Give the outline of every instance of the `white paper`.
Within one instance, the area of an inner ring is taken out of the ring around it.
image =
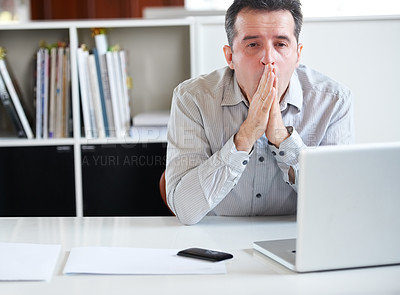
[[[64,269],[64,274],[112,274],[153,275],[180,274],[226,274],[226,269],[225,262],[212,262],[177,256],[178,249],[160,249],[138,248],[100,247],[79,247],[72,248],[68,260]]]
[[[50,280],[54,272],[61,249],[61,245],[30,244],[20,243],[0,243],[0,280],[14,281],[17,280],[33,280],[46,281]]]

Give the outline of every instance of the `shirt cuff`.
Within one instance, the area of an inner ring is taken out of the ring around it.
[[[289,178],[288,173],[290,167],[293,167],[294,171],[297,172],[299,164],[299,159],[301,151],[306,148],[306,146],[300,136],[294,128],[290,128],[291,135],[280,144],[279,148],[277,148],[272,144],[268,144],[272,154],[275,158],[279,167],[282,171],[284,176],[284,180],[289,183]]]
[[[291,135],[281,143],[279,148],[276,148],[274,145],[270,144],[269,145],[271,152],[279,164],[280,163],[285,164],[288,166],[297,166],[299,162],[299,156],[301,151],[306,147],[297,131],[293,128],[291,131]]]
[[[240,175],[244,170],[249,162],[250,158],[250,154],[244,151],[239,151],[237,150],[233,140],[234,136],[232,136],[224,146],[221,150],[221,157],[222,161],[228,165],[230,167],[236,172]]]

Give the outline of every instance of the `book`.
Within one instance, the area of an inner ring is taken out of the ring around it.
[[[62,132],[63,128],[63,105],[64,85],[63,87],[64,81],[64,48],[61,44],[61,46],[58,46],[57,52],[56,85],[56,116],[55,137],[57,138],[61,138],[63,134]]]
[[[95,116],[96,124],[99,138],[104,138],[106,134],[105,135],[105,130],[102,105],[100,94],[100,89],[99,85],[98,80],[95,56],[94,54],[89,54],[88,59],[89,80],[92,93],[93,104],[93,108]]]
[[[17,136],[22,138],[26,138],[26,134],[24,129],[19,118],[16,110],[9,94],[7,90],[4,82],[1,75],[0,76],[0,99],[4,106],[17,132]]]
[[[107,70],[108,76],[110,89],[112,105],[113,114],[114,120],[114,124],[117,138],[122,138],[123,134],[121,120],[121,111],[119,102],[118,91],[118,85],[116,73],[116,66],[114,61],[113,52],[109,51],[106,54],[107,67],[108,71]]]
[[[111,96],[109,84],[108,73],[105,54],[108,50],[108,40],[105,28],[92,28],[91,31],[94,38],[95,44],[95,48],[92,49],[92,53],[95,55],[96,63],[98,73],[100,96],[102,105],[103,113],[104,125],[105,129],[106,137],[114,137],[116,136],[114,124],[114,119],[111,100]]]
[[[71,81],[70,64],[70,51],[69,47],[65,47],[64,51],[63,62],[63,86],[62,109],[62,137],[69,137],[72,133],[72,111],[71,107],[70,86]]]
[[[49,116],[48,137],[52,139],[55,135],[55,129],[57,117],[56,116],[56,76],[57,54],[57,46],[56,48],[55,46],[51,48],[50,53],[50,70],[49,93]]]
[[[36,138],[42,138],[43,136],[43,126],[42,105],[41,92],[42,82],[41,82],[43,78],[41,73],[41,69],[43,57],[43,52],[39,49],[36,54],[36,97],[35,95],[36,101],[35,107],[36,109]]]
[[[114,113],[112,103],[111,93],[108,75],[108,69],[107,65],[106,54],[104,54],[99,56],[99,59],[101,71],[101,75],[104,97],[105,103],[108,122],[108,126],[110,137],[116,137],[115,121],[114,117]]]
[[[104,92],[104,88],[102,78],[102,72],[99,54],[98,53],[97,48],[93,48],[92,51],[93,56],[94,54],[96,68],[97,78],[99,91],[101,106],[103,120],[105,136],[110,138],[109,122],[107,112],[106,100]]]
[[[124,50],[120,50],[119,55],[121,67],[120,69],[121,73],[121,84],[123,97],[122,101],[124,112],[125,110],[124,126],[125,130],[129,130],[130,126],[131,119],[130,110],[130,101],[128,89],[131,87],[131,83],[130,78],[128,74],[127,68],[127,64],[126,51]]]
[[[18,84],[14,76],[7,66],[5,59],[5,50],[2,48],[0,48],[0,73],[2,76],[5,85],[16,111],[18,115],[19,120],[20,120],[26,135],[27,139],[33,139],[33,133],[29,122],[21,103],[22,95],[19,89]]]
[[[119,49],[117,50],[112,51],[112,55],[114,62],[114,67],[115,79],[117,94],[117,102],[119,109],[120,119],[121,137],[125,137],[126,135],[127,128],[126,127],[126,122],[125,103],[125,99],[123,91],[123,85],[121,67],[121,63],[119,53]]]
[[[48,94],[49,72],[49,56],[48,49],[46,48],[41,48],[40,51],[42,51],[42,56],[40,72],[41,76],[40,95],[41,93],[41,108],[40,112],[42,117],[42,131],[43,131],[42,135],[43,139],[48,137]]]
[[[82,107],[83,121],[83,125],[86,138],[93,138],[97,137],[97,132],[95,132],[95,122],[94,118],[93,109],[91,105],[91,95],[89,83],[88,67],[87,58],[89,53],[88,52],[85,45],[80,46],[77,50],[78,72],[81,103]]]

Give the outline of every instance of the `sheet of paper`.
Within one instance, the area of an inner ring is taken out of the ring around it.
[[[226,274],[226,269],[225,262],[212,262],[177,256],[176,253],[180,250],[174,249],[159,249],[137,248],[101,247],[79,247],[72,248],[68,259],[64,269],[64,274],[122,274],[145,275],[180,274]]]
[[[14,281],[17,280],[29,280],[49,281],[53,275],[61,250],[61,245],[34,244],[22,243],[0,243],[0,280]]]

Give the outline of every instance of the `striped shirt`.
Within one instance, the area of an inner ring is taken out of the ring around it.
[[[329,78],[301,64],[294,72],[285,95],[280,104],[283,120],[286,126],[292,126],[291,135],[281,143],[279,149],[269,143],[265,135],[258,139],[250,153],[236,150],[233,139],[248,114],[248,104],[239,87],[233,70],[227,67],[186,81],[177,86],[174,91],[167,137],[168,144],[167,149],[166,184],[168,205],[183,224],[196,224],[206,215],[245,216],[268,215],[288,215],[297,213],[297,184],[289,182],[288,174],[289,168],[293,167],[297,179],[299,171],[299,153],[304,148],[322,145],[349,144],[354,140],[351,92],[343,86]]]

